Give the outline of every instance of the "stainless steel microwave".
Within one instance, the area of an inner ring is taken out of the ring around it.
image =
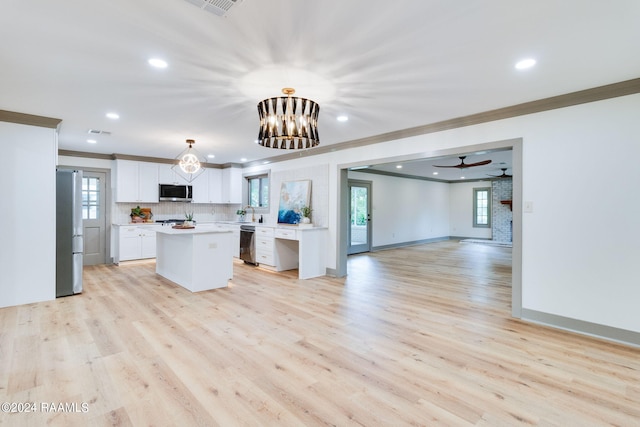
[[[192,185],[179,185],[163,184],[159,184],[159,201],[186,202],[192,202]]]

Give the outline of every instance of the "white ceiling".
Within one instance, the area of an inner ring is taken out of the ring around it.
[[[317,100],[321,107],[319,123],[321,146],[334,144],[640,77],[640,57],[637,53],[640,36],[640,0],[589,1],[567,0],[514,1],[510,0],[347,0],[242,0],[223,18],[207,12],[184,0],[113,0],[98,2],[82,0],[3,0],[0,4],[0,109],[63,119],[58,140],[60,149],[172,158],[185,148],[184,140],[192,137],[201,153],[215,155],[214,163],[252,161],[286,153],[254,144],[258,129],[257,103],[264,98],[278,95],[284,86],[296,87],[297,95]],[[536,58],[538,65],[527,71],[514,70],[515,61],[528,57]],[[99,135],[96,144],[87,144],[89,129],[109,131],[111,136]],[[153,57],[165,59],[170,65],[162,71],[146,64]],[[104,116],[109,110],[121,114],[115,122]],[[335,120],[340,113],[349,115],[348,123]],[[501,172],[493,167],[487,173]]]

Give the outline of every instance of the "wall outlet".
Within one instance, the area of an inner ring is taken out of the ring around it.
[[[526,213],[533,213],[533,202],[531,201],[525,201],[524,204],[523,211]]]

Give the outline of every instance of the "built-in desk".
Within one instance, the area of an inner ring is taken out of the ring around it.
[[[314,227],[304,228],[295,226],[283,227],[256,226],[256,248],[257,262],[262,266],[266,266],[279,271],[298,269],[298,278],[305,279],[326,275],[326,239],[327,227]]]

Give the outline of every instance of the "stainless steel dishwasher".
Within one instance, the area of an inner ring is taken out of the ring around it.
[[[257,265],[256,259],[255,236],[255,226],[249,225],[241,225],[240,230],[240,258],[246,263]]]

